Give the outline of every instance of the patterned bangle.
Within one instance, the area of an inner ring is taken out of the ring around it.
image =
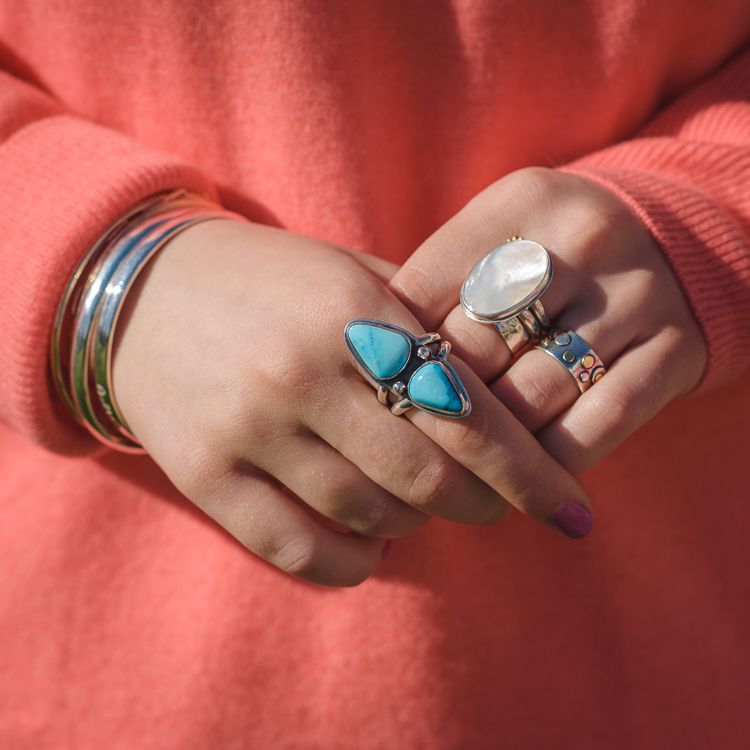
[[[104,233],[82,260],[68,283],[57,311],[50,352],[51,367],[57,390],[73,415],[97,440],[117,450],[130,453],[146,453],[126,422],[116,402],[111,385],[111,356],[115,329],[125,299],[134,282],[147,263],[167,241],[194,224],[213,219],[224,218],[247,221],[245,217],[224,209],[209,199],[182,190],[161,193],[140,204]]]

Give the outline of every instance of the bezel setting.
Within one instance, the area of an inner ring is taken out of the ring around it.
[[[417,337],[409,331],[394,324],[367,318],[358,318],[347,322],[344,331],[344,338],[360,372],[366,380],[376,387],[378,399],[381,403],[390,405],[393,414],[399,415],[412,407],[447,418],[465,418],[471,411],[471,403],[467,392],[454,368],[447,360],[451,348],[449,342],[441,340],[438,333],[430,333]],[[409,358],[406,363],[399,371],[389,378],[379,378],[368,367],[350,339],[349,332],[354,325],[367,325],[398,333],[405,337],[410,346]],[[461,410],[457,412],[450,412],[412,401],[408,396],[408,383],[419,369],[431,363],[438,364],[447,377],[461,404]]]

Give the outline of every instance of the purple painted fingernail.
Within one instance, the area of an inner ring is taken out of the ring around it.
[[[384,544],[381,551],[381,560],[386,558],[389,553],[392,543],[392,539],[387,539]]]
[[[559,509],[550,517],[550,521],[565,534],[569,537],[574,538],[581,538],[586,536],[591,530],[593,524],[591,512],[582,504],[575,502],[568,502]]]

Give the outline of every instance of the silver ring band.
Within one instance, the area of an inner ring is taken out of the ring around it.
[[[606,369],[602,361],[587,342],[573,330],[561,330],[543,338],[535,347],[548,354],[565,367],[575,381],[582,394],[605,375]]]

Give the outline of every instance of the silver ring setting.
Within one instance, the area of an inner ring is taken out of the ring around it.
[[[362,375],[376,388],[379,402],[390,406],[392,414],[399,416],[412,407],[440,416],[452,418],[464,418],[471,412],[471,403],[467,392],[454,368],[447,360],[451,345],[436,333],[430,333],[417,337],[405,329],[386,322],[365,318],[357,318],[348,322],[344,331],[345,341]]]
[[[514,356],[529,344],[540,340],[547,332],[550,322],[540,299],[551,283],[554,267],[551,255],[541,244],[516,235],[485,255],[468,273],[461,288],[460,301],[465,314],[473,320],[495,326]]]
[[[587,342],[573,330],[561,330],[543,338],[535,347],[548,354],[565,367],[575,381],[582,394],[605,375],[606,369],[602,361]]]

